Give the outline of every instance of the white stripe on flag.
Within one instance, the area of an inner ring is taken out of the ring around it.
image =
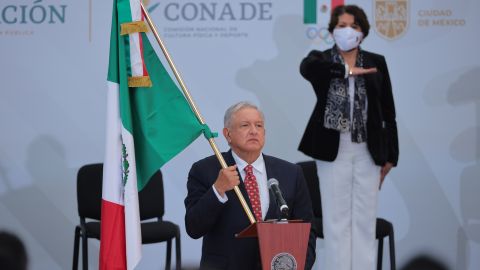
[[[122,128],[122,138],[128,154],[127,158],[129,165],[128,174],[128,178],[125,185],[124,190],[125,216],[126,245],[127,249],[127,269],[133,269],[140,261],[142,253],[141,247],[142,243],[141,235],[140,220],[138,195],[137,180],[135,156],[133,137],[128,130]]]
[[[144,76],[144,69],[140,43],[141,33],[133,33],[129,35],[130,47],[130,61],[132,76]],[[140,0],[130,0],[130,6],[132,21],[138,21],[142,20],[142,16],[140,4]]]
[[[106,142],[103,175],[104,183],[103,181],[102,197],[103,199],[120,205],[124,205],[123,195],[122,172],[122,159],[121,122],[119,108],[119,85],[112,82],[108,82],[107,103]]]
[[[121,221],[125,223],[125,229],[127,268],[128,270],[133,269],[139,262],[141,258],[141,235],[137,182],[135,154],[133,139],[132,135],[121,124],[119,100],[119,84],[108,81],[107,106],[107,121],[106,125],[107,139],[104,166],[104,184],[102,194],[103,199],[120,205],[124,205],[125,216],[125,220]],[[125,145],[127,155],[125,160],[129,163],[126,185],[123,185],[123,172],[122,168],[123,164],[122,149],[123,145]]]

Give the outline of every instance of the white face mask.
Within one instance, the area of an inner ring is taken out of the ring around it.
[[[359,46],[359,45],[363,38],[363,33],[359,32],[354,29],[350,27],[345,27],[343,28],[335,28],[333,32],[333,36],[336,44],[340,50],[345,51],[349,51]]]

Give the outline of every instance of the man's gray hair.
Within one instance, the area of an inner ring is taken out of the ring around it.
[[[241,101],[229,107],[226,111],[224,117],[224,127],[228,128],[231,124],[232,116],[237,112],[245,108],[251,108],[257,110],[260,114],[263,120],[265,120],[263,112],[255,105],[247,101]]]

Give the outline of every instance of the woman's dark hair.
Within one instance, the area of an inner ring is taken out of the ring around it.
[[[27,270],[27,253],[24,245],[21,239],[14,234],[4,231],[0,231],[0,269],[17,270]]]
[[[364,38],[368,35],[370,27],[367,17],[364,11],[359,7],[355,5],[341,5],[334,8],[332,12],[329,24],[328,30],[331,34],[338,23],[339,17],[340,16],[346,13],[352,15],[354,19],[355,24],[359,25],[363,33]]]

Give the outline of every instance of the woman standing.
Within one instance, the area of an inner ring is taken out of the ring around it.
[[[375,266],[375,232],[378,191],[385,177],[398,160],[398,142],[394,103],[388,70],[384,57],[361,49],[359,45],[368,34],[370,26],[364,11],[356,5],[343,5],[335,8],[332,13],[329,25],[329,32],[334,36],[335,46],[327,51],[311,51],[301,64],[300,69],[301,75],[311,83],[317,97],[317,102],[298,149],[316,160],[322,198],[323,226],[325,238],[325,270],[373,270]]]

